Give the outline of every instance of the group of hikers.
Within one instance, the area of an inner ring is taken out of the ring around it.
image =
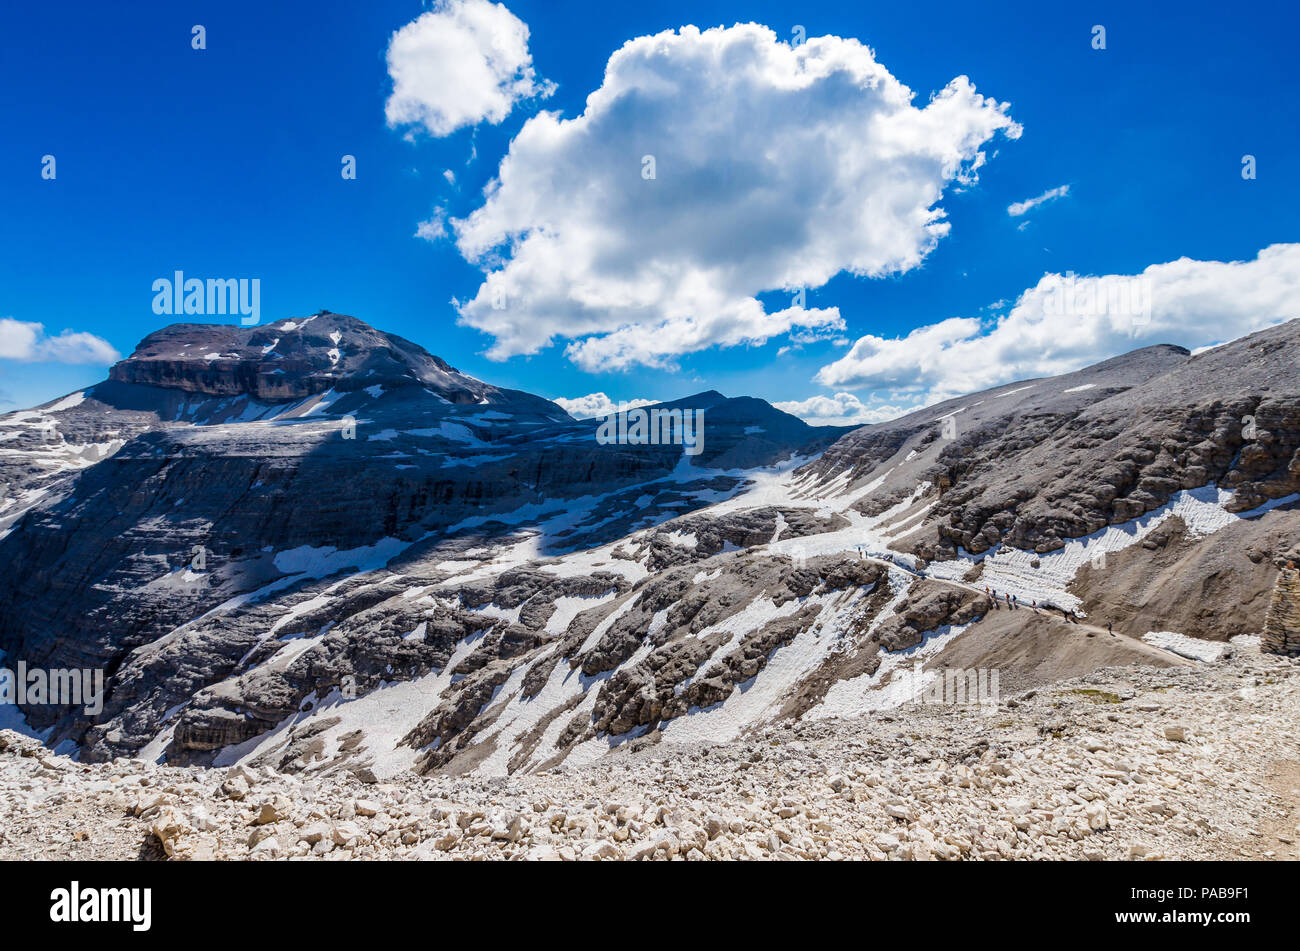
[[[1021,606],[1016,596],[1008,592],[1004,594],[1007,609],[1016,610]],[[1001,609],[999,602],[999,596],[995,589],[985,586],[984,591],[987,596],[991,597],[992,603],[995,609]],[[1032,607],[1036,612],[1038,603],[1034,601]]]
[[[1078,625],[1080,623],[1076,614],[1061,607],[1045,603],[1041,608],[1049,613],[1053,610],[1059,610],[1063,620],[1067,623]],[[1003,596],[1007,609],[1016,610],[1022,607],[1017,596],[1008,592],[1004,592]],[[985,586],[983,592],[989,597],[994,608],[1000,610],[1002,606],[996,589]],[[1031,603],[1031,609],[1038,613],[1040,607],[1034,599]],[[1112,622],[1107,622],[1106,627],[1108,633],[1114,635]]]

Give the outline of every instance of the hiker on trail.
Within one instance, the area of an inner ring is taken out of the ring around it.
[[[1113,630],[1112,623],[1108,621],[1107,626],[1108,635],[1109,634],[1113,635]]]

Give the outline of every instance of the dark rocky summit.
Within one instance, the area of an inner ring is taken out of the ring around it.
[[[451,403],[466,404],[508,401],[507,393],[463,374],[410,341],[378,330],[351,316],[323,312],[312,317],[280,321],[260,327],[202,324],[173,324],[144,338],[129,358],[112,367],[109,381],[149,386],[220,397],[248,396],[273,402],[300,399],[335,388],[346,393],[374,385],[390,387],[417,384]]]

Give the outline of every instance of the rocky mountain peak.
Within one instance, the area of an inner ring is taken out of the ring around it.
[[[110,380],[222,397],[246,395],[269,401],[298,399],[329,390],[352,391],[374,386],[421,385],[453,404],[479,404],[500,392],[496,388],[464,374],[409,340],[376,329],[352,316],[323,311],[310,317],[285,319],[254,327],[219,324],[182,323],[170,325],[145,337],[130,356],[111,369]]]

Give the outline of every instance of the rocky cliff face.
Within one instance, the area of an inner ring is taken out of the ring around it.
[[[1072,581],[1068,596],[1056,599],[1074,606],[1090,604],[1114,617],[1178,624],[1196,636],[1223,638],[1238,629],[1260,631],[1267,599],[1261,562],[1289,545],[1293,502],[1300,490],[1300,322],[1293,321],[1193,356],[1180,348],[1152,346],[1063,377],[1019,383],[952,401],[845,437],[806,470],[819,485],[838,477],[852,490],[878,480],[881,484],[854,505],[869,516],[912,521],[906,533],[886,541],[886,547],[917,557],[920,564],[992,570],[992,576],[1034,598]],[[1238,547],[1201,546],[1206,527]],[[1141,601],[1160,608],[1144,612]]]
[[[1019,383],[948,402],[879,427],[869,427],[843,439],[812,466],[821,478],[848,473],[857,486],[892,466],[885,492],[874,493],[865,510],[902,499],[918,481],[930,481],[937,497],[926,521],[933,529],[913,536],[908,545],[926,560],[953,558],[960,549],[978,555],[1002,543],[1042,554],[1060,550],[1068,540],[1136,519],[1167,504],[1175,493],[1214,484],[1232,491],[1230,511],[1243,512],[1300,490],[1300,372],[1295,357],[1300,325],[1292,322],[1193,356],[1178,347],[1150,347],[1063,377]]]

